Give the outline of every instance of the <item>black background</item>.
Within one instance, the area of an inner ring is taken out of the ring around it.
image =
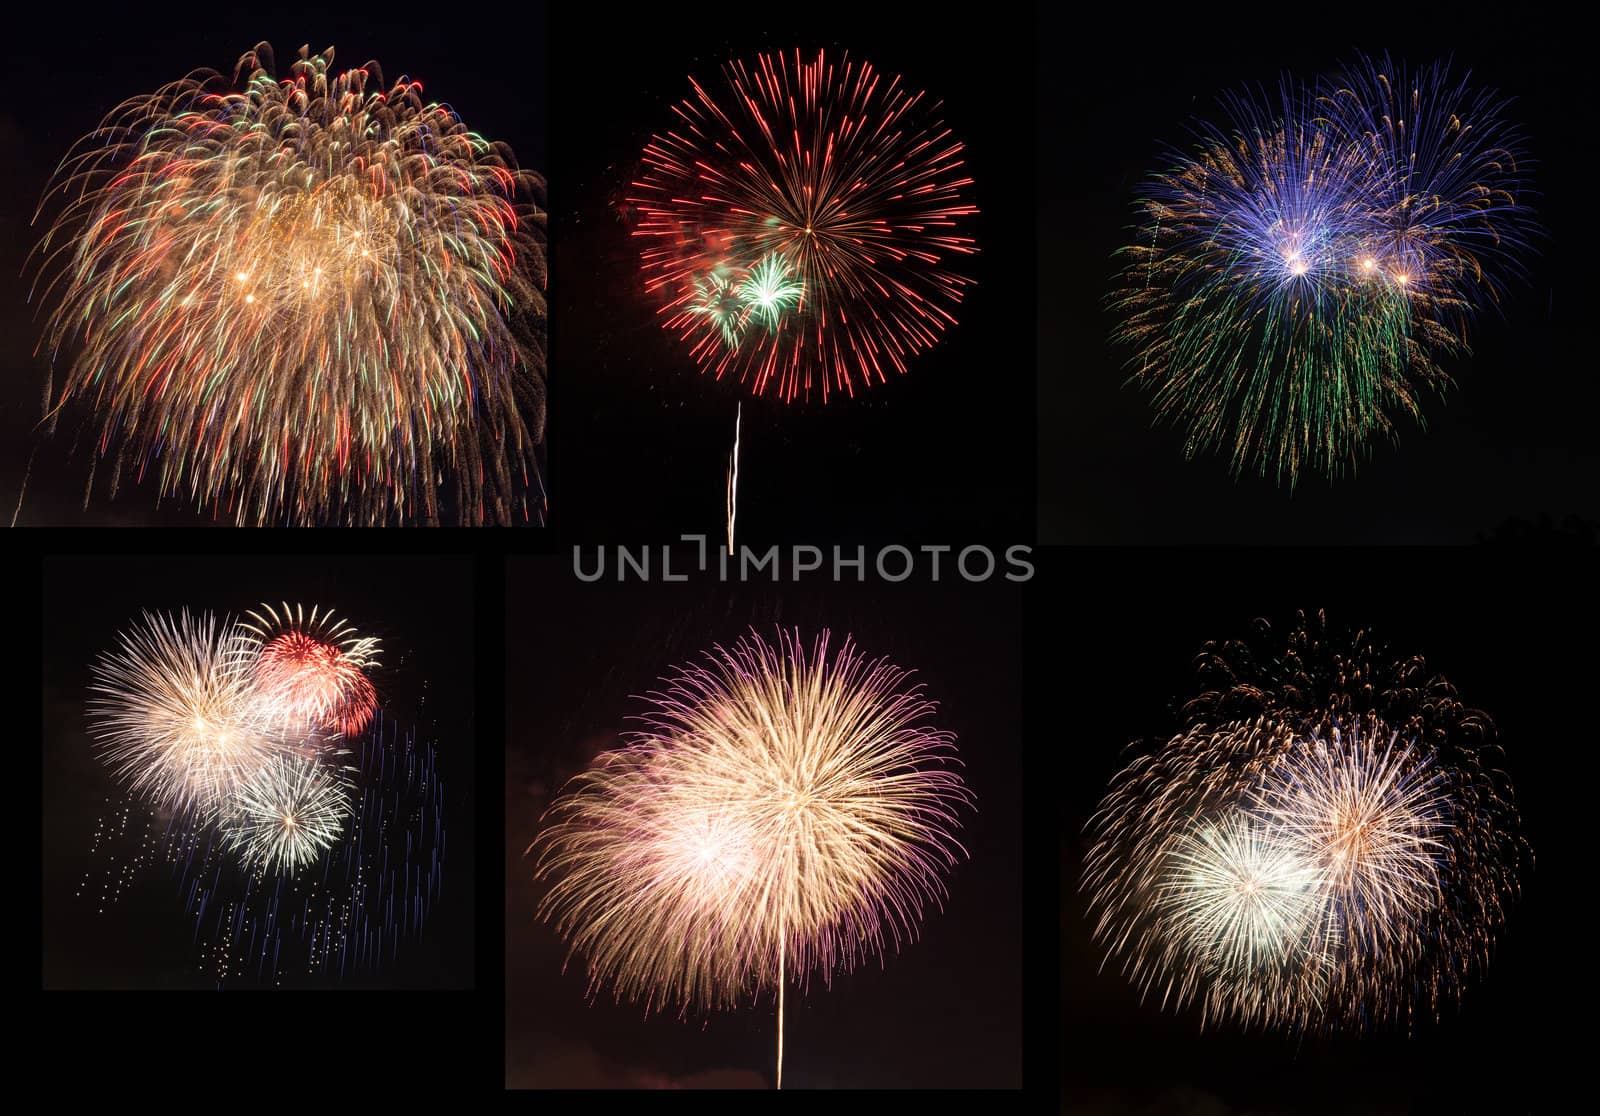
[[[1455,20],[1433,10],[1258,7],[1247,4],[1176,22],[1143,5],[1104,15],[1090,50],[1062,51],[1082,33],[1047,14],[1040,41],[1039,140],[1039,541],[1047,543],[1470,543],[1480,539],[1559,537],[1573,531],[1592,541],[1600,518],[1600,441],[1593,432],[1600,388],[1596,375],[1590,302],[1595,241],[1585,182],[1592,157],[1584,48],[1556,18],[1528,8],[1513,19]],[[1182,458],[1182,427],[1156,424],[1146,396],[1123,386],[1129,350],[1108,342],[1116,318],[1104,307],[1118,268],[1112,253],[1127,243],[1138,185],[1165,163],[1162,151],[1186,144],[1188,125],[1196,116],[1220,122],[1218,96],[1248,87],[1274,89],[1285,71],[1307,80],[1353,58],[1357,49],[1422,65],[1441,58],[1514,101],[1508,113],[1525,131],[1534,163],[1532,202],[1546,235],[1535,247],[1529,282],[1512,284],[1500,317],[1491,310],[1475,323],[1472,357],[1449,364],[1457,390],[1424,404],[1427,431],[1402,422],[1397,448],[1379,444],[1355,475],[1332,481],[1308,471],[1293,492],[1252,474],[1233,480],[1226,457]]]
[[[212,4],[183,14],[135,7],[101,11],[78,5],[37,10],[0,45],[0,145],[8,168],[0,178],[0,511],[10,523],[32,452],[32,468],[17,524],[24,526],[229,526],[233,521],[170,498],[158,504],[156,484],[135,485],[128,474],[116,499],[107,497],[108,468],[99,468],[87,510],[83,505],[98,425],[83,425],[89,410],[77,405],[62,412],[54,437],[45,438],[39,423],[49,360],[35,353],[44,320],[28,299],[37,263],[25,265],[51,214],[30,225],[41,196],[60,160],[118,104],[203,68],[232,76],[239,58],[263,40],[272,45],[277,76],[286,77],[302,43],[316,52],[335,46],[334,68],[340,72],[376,59],[388,84],[407,74],[423,83],[426,97],[445,101],[479,134],[510,144],[520,166],[543,173],[548,157],[545,5],[530,2],[505,13],[496,33],[487,33],[481,19],[494,20],[490,10],[466,20],[445,19],[437,6],[424,15],[403,4],[376,9],[350,6],[294,12],[273,6]]]
[[[87,866],[90,835],[115,785],[94,755],[85,710],[93,660],[112,649],[144,611],[237,614],[266,602],[329,606],[361,632],[381,639],[377,683],[384,714],[435,745],[438,776],[444,781],[447,848],[442,885],[418,940],[403,942],[396,962],[369,974],[352,972],[338,987],[469,989],[475,984],[476,918],[476,747],[472,564],[469,559],[339,558],[296,559],[223,557],[174,558],[52,558],[45,563],[43,672],[44,784],[43,976],[46,988],[129,989],[212,988],[215,984],[196,973],[191,931],[177,887],[160,868],[148,868],[104,915],[74,893]]]
[[[1071,742],[1061,761],[1061,1059],[1065,1109],[1070,1112],[1273,1113],[1534,1112],[1567,1071],[1578,1036],[1566,1024],[1577,974],[1567,940],[1578,929],[1566,900],[1569,880],[1587,875],[1587,792],[1594,767],[1587,743],[1594,660],[1588,641],[1598,615],[1591,594],[1579,591],[1592,562],[1551,558],[1525,560],[1522,551],[1396,549],[1381,551],[1109,551],[1049,562],[1040,576],[1075,581],[1103,568],[1105,589],[1066,608],[1070,639],[1041,639],[1059,620],[1030,625],[1029,692],[1047,677],[1069,678]],[[1462,1006],[1408,1038],[1392,1031],[1332,1040],[1245,1031],[1226,1023],[1201,1031],[1199,1011],[1176,1013],[1145,1003],[1090,936],[1078,880],[1086,844],[1083,827],[1134,741],[1157,745],[1183,728],[1177,709],[1194,691],[1193,662],[1205,641],[1245,636],[1254,617],[1267,617],[1281,631],[1299,610],[1323,609],[1338,630],[1367,626],[1398,658],[1418,653],[1456,685],[1461,701],[1491,715],[1535,860],[1486,975],[1469,985]]]
[[[677,11],[640,16],[620,30],[616,11],[599,5],[561,12],[560,67],[574,78],[556,82],[551,164],[554,259],[551,407],[551,522],[564,541],[667,540],[684,533],[722,533],[724,487],[737,403],[742,400],[739,530],[743,542],[968,541],[1031,537],[1034,514],[1030,352],[1034,322],[1024,291],[1035,261],[1030,214],[1032,81],[1027,64],[1028,9],[1008,6],[960,26],[873,4],[829,4],[742,10],[702,19]],[[964,144],[979,214],[971,224],[980,252],[960,265],[977,280],[938,345],[912,360],[908,372],[865,390],[788,404],[700,374],[675,336],[663,329],[640,276],[637,245],[616,211],[648,140],[673,122],[671,107],[690,95],[689,75],[716,89],[722,60],[797,47],[864,59],[944,104],[939,114]]]
[[[771,1087],[776,1020],[771,1000],[728,1014],[652,1015],[602,989],[591,1003],[581,957],[562,972],[567,949],[551,927],[534,918],[543,889],[524,854],[554,793],[601,751],[614,747],[642,705],[630,697],[649,691],[669,666],[695,661],[715,643],[730,645],[753,626],[771,641],[777,626],[799,629],[807,644],[825,626],[839,639],[849,632],[863,651],[912,669],[938,707],[937,724],[956,733],[963,774],[978,801],[957,835],[972,857],[949,873],[945,910],[928,910],[917,941],[823,985],[819,971],[803,998],[791,981],[785,1015],[785,1088],[1017,1088],[1022,1077],[1024,852],[1022,782],[1020,591],[1011,584],[853,584],[577,583],[565,559],[511,561],[507,582],[506,949],[507,1084],[513,1087]],[[537,630],[565,633],[558,640],[528,638]]]

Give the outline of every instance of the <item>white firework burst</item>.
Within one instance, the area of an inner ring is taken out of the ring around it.
[[[1295,951],[1295,945],[1315,915],[1320,874],[1315,865],[1292,846],[1277,839],[1257,821],[1240,812],[1217,824],[1203,825],[1181,839],[1173,853],[1169,879],[1163,890],[1163,902],[1192,946],[1209,967],[1222,971],[1253,973],[1278,964]]]
[[[240,785],[219,825],[229,848],[239,851],[244,864],[269,872],[278,871],[294,872],[311,862],[340,838],[353,812],[352,789],[334,767],[301,757],[276,757]]]
[[[772,989],[778,993],[778,1081],[781,1088],[783,988],[819,969],[824,979],[914,940],[923,913],[945,899],[944,873],[966,854],[954,835],[973,797],[958,772],[954,736],[931,723],[936,708],[904,672],[883,659],[869,660],[848,640],[832,654],[826,631],[807,647],[798,633],[781,632],[775,646],[753,631],[730,648],[717,647],[702,664],[680,668],[653,694],[629,747],[604,754],[559,796],[538,839],[536,873],[552,883],[539,909],[586,959],[594,986],[610,981],[620,997],[708,1010]]]
[[[1266,824],[1315,864],[1323,880],[1320,922],[1330,933],[1340,933],[1358,940],[1368,957],[1407,946],[1420,916],[1442,903],[1440,865],[1446,854],[1450,785],[1428,752],[1400,739],[1400,735],[1377,719],[1370,719],[1309,732],[1305,740],[1270,768],[1253,796],[1256,811]]]
[[[1180,837],[1171,850],[1156,904],[1159,917],[1169,926],[1168,938],[1185,957],[1184,972],[1205,974],[1207,1015],[1233,1014],[1245,1019],[1273,1017],[1282,1003],[1313,1004],[1319,1002],[1327,982],[1330,941],[1319,920],[1322,910],[1323,871],[1304,850],[1258,819],[1238,810],[1216,822],[1200,824]]]
[[[245,635],[234,620],[184,611],[176,615],[144,613],[141,624],[120,637],[120,647],[95,664],[89,713],[91,730],[102,758],[127,789],[163,808],[212,812],[222,807],[241,783],[281,749],[277,737],[261,729],[246,657],[240,654]]]

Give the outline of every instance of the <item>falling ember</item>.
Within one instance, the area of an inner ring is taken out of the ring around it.
[[[808,650],[797,635],[782,634],[776,647],[752,632],[735,645],[708,652],[704,664],[680,668],[649,698],[642,724],[624,749],[604,754],[557,797],[535,842],[536,875],[550,884],[539,910],[585,959],[593,990],[609,982],[619,995],[657,1007],[675,1001],[683,1010],[723,1008],[772,990],[779,1000],[779,1082],[782,1074],[782,996],[791,977],[804,989],[814,970],[830,983],[832,974],[914,938],[925,907],[943,903],[943,874],[966,854],[954,837],[960,811],[974,800],[955,768],[954,737],[929,723],[936,707],[887,660],[866,660],[849,640],[831,655],[826,632]]]
[[[649,141],[629,201],[641,215],[637,228],[647,288],[661,300],[663,324],[679,336],[700,370],[717,378],[734,377],[758,395],[773,389],[784,401],[865,387],[907,370],[911,358],[938,342],[972,282],[957,266],[978,249],[965,229],[976,212],[961,143],[937,117],[938,104],[864,62],[819,53],[809,61],[797,51],[726,64],[723,84],[708,86],[691,79],[692,96],[677,107],[674,127]]]

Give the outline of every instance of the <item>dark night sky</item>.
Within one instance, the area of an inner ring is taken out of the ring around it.
[[[43,872],[44,982],[55,988],[210,988],[215,984],[194,976],[188,920],[177,887],[158,869],[147,869],[123,902],[101,915],[73,894],[85,869],[91,831],[114,784],[94,756],[85,713],[91,665],[144,610],[238,613],[267,601],[328,605],[363,632],[382,639],[381,665],[375,676],[386,716],[415,729],[437,747],[437,770],[446,787],[447,848],[442,890],[426,921],[421,939],[402,943],[398,962],[373,974],[354,974],[338,987],[389,988],[470,988],[474,985],[476,860],[473,580],[470,559],[316,558],[50,558],[44,566],[43,726],[44,822]]]
[[[1020,596],[1011,585],[834,585],[576,584],[565,559],[512,561],[508,568],[506,843],[507,1083],[512,1086],[623,1087],[646,1084],[770,1088],[775,1038],[773,1005],[679,1021],[674,1013],[651,1016],[604,993],[590,1004],[580,962],[562,974],[565,946],[551,928],[533,917],[540,888],[524,855],[552,793],[599,752],[613,746],[642,694],[671,666],[694,659],[714,642],[734,642],[752,623],[770,638],[776,624],[853,633],[862,649],[913,669],[939,707],[938,722],[956,733],[966,776],[979,802],[960,834],[972,857],[951,873],[947,908],[927,916],[919,942],[835,980],[831,991],[815,980],[807,998],[788,997],[785,1027],[785,1087],[1016,1087],[1021,1083],[1023,956],[1022,727],[1020,717]]]
[[[7,173],[0,177],[0,453],[0,508],[9,523],[31,452],[38,445],[18,525],[211,525],[211,516],[169,499],[157,509],[155,486],[125,484],[114,502],[106,497],[107,470],[101,469],[88,511],[81,509],[92,457],[93,426],[78,450],[72,447],[86,409],[65,412],[54,437],[41,442],[38,424],[48,361],[34,354],[43,323],[27,300],[33,268],[23,278],[27,255],[43,231],[29,225],[47,182],[67,150],[119,103],[205,67],[231,75],[239,57],[263,39],[273,46],[278,76],[286,76],[300,46],[335,47],[335,68],[342,71],[376,59],[389,83],[406,73],[423,82],[426,95],[449,103],[474,131],[511,145],[520,165],[543,173],[548,157],[546,122],[545,5],[537,0],[500,11],[489,34],[479,19],[463,22],[437,19],[437,7],[409,14],[402,4],[379,15],[363,7],[294,15],[281,8],[212,5],[192,17],[161,19],[156,32],[147,9],[92,14],[80,9],[30,13],[32,26],[7,37],[0,63],[7,95],[0,102],[0,145],[7,153]]]
[[[1570,986],[1585,966],[1572,964],[1570,934],[1581,932],[1562,896],[1587,871],[1586,788],[1590,787],[1593,656],[1586,643],[1598,616],[1593,601],[1575,591],[1590,563],[1565,557],[1525,561],[1525,552],[1397,549],[1383,552],[1110,551],[1042,564],[1041,577],[1081,576],[1105,587],[1070,607],[1070,639],[1029,628],[1029,679],[1065,679],[1070,692],[1071,749],[1061,770],[1061,1060],[1066,1111],[1089,1113],[1398,1113],[1543,1110],[1537,1098],[1584,1055],[1565,1049],[1579,1039],[1561,1022],[1586,994]],[[1264,615],[1281,628],[1299,610],[1325,607],[1335,627],[1368,626],[1397,654],[1420,653],[1455,684],[1462,701],[1491,715],[1536,862],[1486,976],[1469,987],[1462,1007],[1409,1038],[1387,1031],[1362,1039],[1296,1040],[1225,1024],[1201,1034],[1198,1011],[1163,1012],[1140,998],[1090,938],[1079,884],[1084,825],[1133,741],[1160,743],[1182,728],[1177,707],[1194,692],[1193,660],[1205,641],[1245,635],[1253,618]]]
[[[576,76],[555,82],[558,98],[581,99],[583,109],[552,116],[553,299],[551,472],[553,526],[575,540],[670,539],[685,531],[717,534],[723,521],[723,484],[737,401],[743,399],[740,524],[748,543],[1031,537],[1034,517],[1032,383],[1027,363],[1033,320],[1016,280],[1032,274],[1030,75],[1015,63],[1019,21],[1010,17],[963,22],[959,28],[868,5],[832,4],[740,11],[735,19],[684,19],[679,11],[648,17],[619,34],[614,10],[599,6],[562,12],[562,65]],[[943,102],[942,118],[965,144],[980,214],[972,226],[981,251],[970,264],[977,283],[936,348],[917,356],[908,373],[855,395],[786,405],[700,375],[675,337],[661,328],[639,274],[637,247],[613,207],[627,191],[648,138],[672,123],[671,108],[690,93],[688,77],[719,82],[722,60],[799,47],[849,53]]]
[[[1074,30],[1048,25],[1041,37],[1039,104],[1039,540],[1046,543],[1470,543],[1546,517],[1557,529],[1569,515],[1600,523],[1600,441],[1593,434],[1600,389],[1594,370],[1589,298],[1595,242],[1585,183],[1591,153],[1586,64],[1560,22],[1531,10],[1481,24],[1386,9],[1376,21],[1322,8],[1271,8],[1268,16],[1243,8],[1169,25],[1143,6],[1108,14],[1100,34],[1109,49],[1060,53]],[[1140,390],[1122,387],[1128,350],[1108,343],[1115,317],[1103,306],[1118,267],[1112,258],[1134,220],[1133,193],[1195,116],[1217,119],[1217,97],[1250,84],[1274,88],[1285,70],[1306,78],[1333,68],[1359,49],[1423,64],[1444,56],[1514,101],[1509,115],[1524,127],[1535,162],[1535,205],[1547,236],[1532,262],[1531,280],[1510,290],[1503,319],[1492,312],[1480,318],[1472,335],[1474,356],[1449,366],[1458,388],[1424,405],[1427,431],[1403,423],[1397,448],[1381,444],[1355,475],[1333,482],[1308,473],[1294,493],[1252,475],[1233,481],[1225,458],[1183,459],[1180,428],[1153,425],[1153,413]]]

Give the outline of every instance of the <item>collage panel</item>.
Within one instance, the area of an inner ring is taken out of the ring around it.
[[[563,559],[528,559],[507,564],[506,1084],[509,1088],[1016,1089],[1022,1085],[1024,841],[1020,591],[1008,584],[926,586],[836,583],[579,581]],[[524,639],[532,624],[568,633],[560,642]]]
[[[477,756],[471,562],[459,559],[62,557],[45,560],[43,592],[43,987],[56,990],[464,990],[476,987]],[[415,599],[416,583],[423,576],[436,580],[427,602]]]
[[[1258,23],[1244,10],[1224,22],[1199,21],[1186,35],[1147,34],[1144,11],[1111,16],[1107,35],[1139,46],[1056,66],[1048,13],[1038,83],[1039,543],[1055,545],[1352,545],[1593,544],[1600,521],[1600,447],[1588,418],[1600,399],[1588,358],[1586,286],[1594,238],[1583,210],[1583,62],[1574,45],[1543,17],[1441,28],[1431,12],[1323,23],[1314,12],[1272,14]]]
[[[1427,592],[1352,553],[1278,552],[1245,563],[1224,555],[1190,562],[1190,581],[1162,582],[1143,553],[1123,552],[1105,581],[1138,590],[1075,603],[1070,613],[1079,644],[1052,652],[1031,644],[1030,677],[1065,671],[1091,700],[1077,710],[1074,754],[1063,765],[1060,844],[1060,1061],[1064,1112],[1538,1112],[1572,1041],[1557,1022],[1563,990],[1561,881],[1582,868],[1574,855],[1584,822],[1572,776],[1588,764],[1572,718],[1594,663],[1566,641],[1596,620],[1595,604],[1571,593],[1585,562],[1541,562],[1513,604],[1484,597],[1486,563],[1479,552],[1394,551],[1394,557],[1428,561]]]
[[[972,23],[954,37],[944,25],[869,6],[826,3],[802,11],[748,11],[729,21],[653,19],[647,33],[615,34],[609,9],[562,12],[567,62],[584,75],[583,110],[552,117],[553,405],[573,418],[552,424],[552,475],[568,510],[554,521],[564,541],[608,543],[732,531],[749,544],[1028,539],[1034,533],[1031,329],[1015,289],[1033,267],[1031,148],[1023,96],[1032,86],[1025,67],[998,67],[1017,33],[1014,21]]]
[[[157,32],[145,12],[37,12],[38,33],[7,45],[6,84],[28,108],[5,117],[12,168],[0,190],[5,217],[0,270],[19,279],[1,314],[0,363],[6,370],[3,480],[11,526],[95,527],[543,525],[547,517],[548,268],[546,7],[534,2],[509,11],[500,37],[465,22],[389,13],[208,8],[204,18],[163,20]]]

